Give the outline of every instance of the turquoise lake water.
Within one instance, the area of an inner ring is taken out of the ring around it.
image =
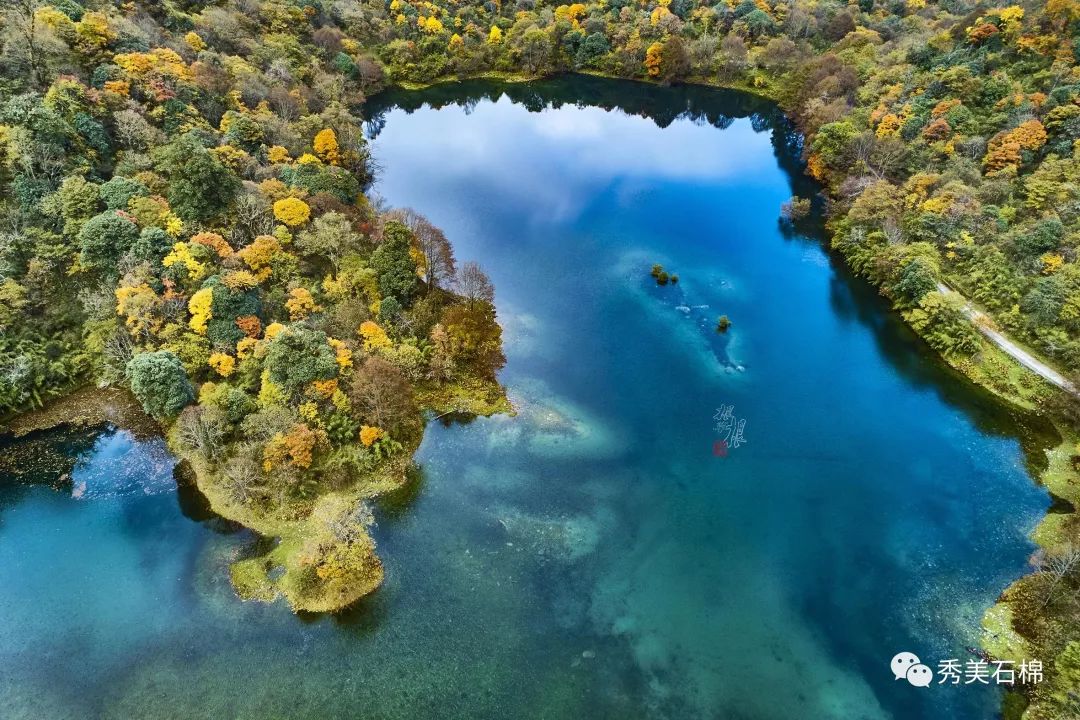
[[[378,506],[376,535],[387,570],[385,587],[340,617],[296,617],[282,604],[240,603],[229,588],[226,566],[253,538],[210,515],[190,488],[177,488],[164,444],[120,431],[49,433],[4,452],[19,459],[0,474],[0,709],[4,718],[721,718],[728,720],[994,718],[1000,699],[993,686],[913,687],[892,677],[888,662],[897,651],[913,651],[932,667],[978,643],[979,617],[1006,585],[1028,569],[1029,533],[1050,502],[1025,468],[1040,448],[1023,424],[940,368],[868,288],[831,259],[813,228],[786,231],[777,223],[779,207],[794,191],[813,192],[797,174],[797,139],[771,106],[740,94],[573,79],[518,86],[466,84],[377,99],[369,129],[383,170],[375,190],[392,206],[412,206],[447,231],[460,261],[479,260],[494,280],[508,363],[501,376],[520,414],[430,427],[417,458],[423,470],[416,486]],[[745,442],[723,448],[714,415],[727,406]],[[648,274],[654,262],[679,275],[679,284],[658,288]],[[721,313],[734,321],[725,337],[712,329]]]

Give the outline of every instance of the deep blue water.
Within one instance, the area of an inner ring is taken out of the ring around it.
[[[978,643],[980,615],[1010,581],[1024,572],[1033,546],[1026,538],[1048,504],[1025,470],[1021,425],[940,367],[870,291],[830,259],[812,228],[797,233],[778,226],[779,206],[806,183],[796,173],[796,140],[771,107],[734,94],[571,79],[513,88],[471,84],[376,100],[373,151],[384,168],[376,189],[390,205],[415,207],[448,232],[460,260],[479,260],[494,279],[508,362],[502,376],[519,414],[430,428],[418,455],[424,474],[412,492],[381,504],[377,533],[388,581],[375,595],[341,617],[294,618],[282,604],[240,603],[229,590],[226,564],[251,538],[206,515],[187,491],[178,495],[161,441],[139,441],[122,432],[55,434],[37,440],[25,474],[0,481],[0,704],[4,717],[477,718],[993,718],[1000,699],[992,686],[914,688],[892,678],[888,659],[905,649],[933,665]],[[745,442],[718,453],[715,413],[725,405],[744,423]],[[654,262],[680,275],[678,286],[657,287],[648,273]],[[726,337],[712,329],[720,313],[734,321]]]

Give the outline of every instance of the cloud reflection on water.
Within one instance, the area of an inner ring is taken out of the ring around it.
[[[775,166],[769,133],[754,131],[750,119],[737,120],[722,133],[706,123],[676,122],[659,133],[653,120],[603,108],[564,106],[521,115],[521,108],[503,96],[497,103],[484,103],[471,108],[446,106],[437,113],[392,111],[378,138],[377,154],[414,167],[440,162],[440,182],[445,183],[448,175],[471,182],[480,177],[488,186],[501,188],[501,196],[515,200],[515,207],[526,208],[533,221],[573,222],[602,190],[618,182],[645,191],[658,182],[753,182]],[[378,190],[387,197],[401,197],[395,184],[404,179],[396,174],[382,178]],[[440,158],[425,157],[431,146],[415,138],[439,135]],[[411,174],[406,181],[425,185],[429,178]],[[626,152],[612,152],[612,148],[633,148]]]

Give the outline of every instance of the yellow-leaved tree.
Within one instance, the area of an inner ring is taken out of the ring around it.
[[[234,372],[235,366],[235,358],[229,354],[218,352],[214,352],[209,357],[208,364],[219,374],[223,377],[228,377]]]
[[[659,42],[655,42],[648,47],[644,62],[647,72],[650,77],[657,77],[660,75],[662,59],[662,46]]]
[[[267,158],[270,163],[277,164],[286,163],[290,161],[291,157],[288,151],[284,146],[276,145],[269,148],[267,152]]]
[[[369,447],[375,442],[383,437],[385,433],[382,429],[373,426],[363,425],[360,430],[359,437],[360,441],[365,447]]]
[[[391,347],[392,343],[384,330],[377,323],[370,321],[364,321],[359,328],[358,333],[363,339],[363,345],[365,350],[371,351]]]
[[[316,134],[313,141],[313,148],[316,156],[325,162],[334,165],[340,164],[340,150],[336,134],[334,130],[330,128],[325,128]]]
[[[297,198],[288,197],[280,200],[274,203],[273,208],[274,216],[283,223],[291,228],[305,224],[310,218],[310,207],[303,201]]]
[[[211,288],[203,288],[194,294],[190,299],[188,305],[189,310],[192,316],[189,322],[189,325],[193,331],[200,335],[205,335],[207,331],[207,323],[212,318],[211,307],[213,298]]]
[[[291,289],[288,299],[285,304],[291,320],[296,321],[304,319],[314,312],[320,311],[322,308],[316,302],[310,291],[303,287]]]

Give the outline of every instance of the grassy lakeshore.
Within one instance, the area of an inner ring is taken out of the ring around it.
[[[1080,609],[1075,600],[1078,589],[1075,577],[1070,577],[1080,543],[1080,515],[1076,512],[1080,504],[1080,435],[1057,423],[1062,438],[1060,444],[1046,451],[1046,466],[1037,479],[1053,496],[1055,502],[1031,535],[1040,548],[1033,561],[1036,571],[1021,577],[1003,591],[996,604],[987,611],[983,618],[982,646],[994,659],[1011,660],[1018,666],[1021,660],[1039,659],[1046,665],[1053,662],[1054,672],[1045,682],[1034,686],[1029,698],[1014,692],[1008,695],[1004,706],[1005,720],[1020,718],[1031,702],[1067,711],[1074,707],[1073,695],[1080,672],[1080,647],[1076,640],[1080,623]]]

